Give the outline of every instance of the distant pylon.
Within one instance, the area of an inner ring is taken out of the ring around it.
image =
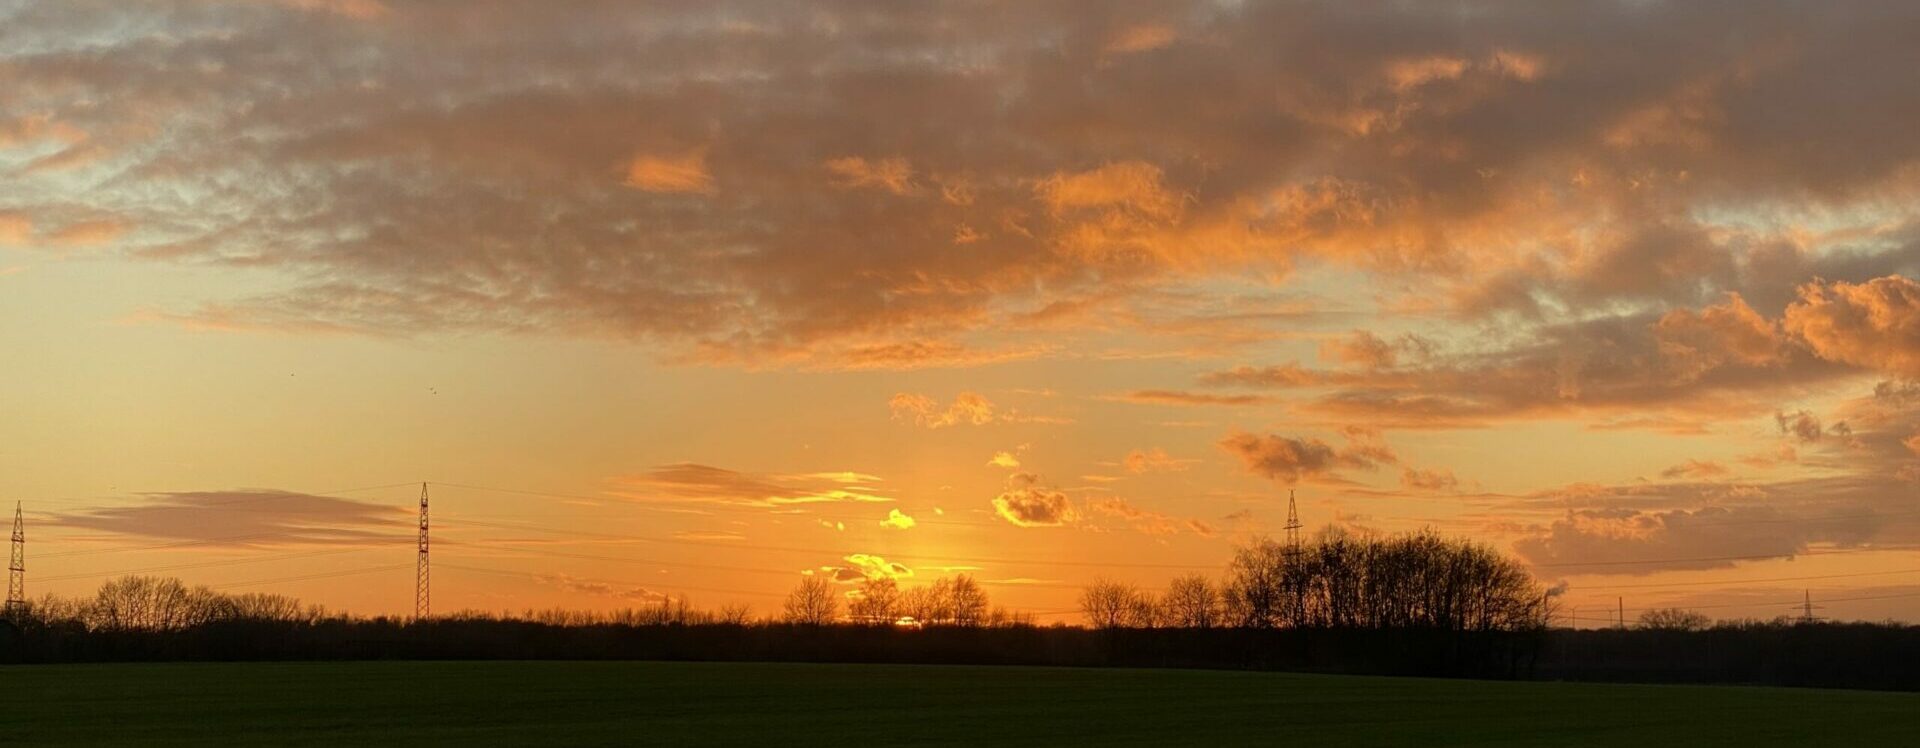
[[[16,501],[16,511],[11,539],[11,546],[8,595],[6,603],[6,614],[10,619],[24,612],[26,605],[24,589],[24,523],[20,503]]]
[[[1810,590],[1803,590],[1803,605],[1799,607],[1802,613],[1799,623],[1808,624],[1817,622],[1822,619],[1815,615],[1814,611],[1825,607],[1823,606],[1816,606],[1811,603]]]
[[[427,483],[423,482],[419,506],[416,595],[415,619],[423,619],[430,616],[429,571],[429,524]]]
[[[1303,526],[1299,519],[1293,490],[1289,489],[1288,514],[1285,526],[1287,542],[1287,553],[1292,554],[1298,554],[1300,550],[1299,530]]]

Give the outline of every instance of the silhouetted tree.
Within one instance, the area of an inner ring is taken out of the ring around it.
[[[1202,575],[1195,574],[1174,578],[1162,600],[1162,625],[1179,628],[1210,628],[1218,624],[1221,611],[1220,596],[1212,584]]]
[[[1707,629],[1712,625],[1711,619],[1705,614],[1680,608],[1665,608],[1645,611],[1638,618],[1638,627],[1643,629],[1677,631],[1699,631]]]
[[[971,575],[961,574],[954,577],[948,588],[949,609],[952,623],[959,626],[979,626],[985,623],[989,606],[988,598],[984,590]]]
[[[829,582],[822,576],[810,575],[803,578],[786,599],[784,609],[784,620],[789,623],[812,625],[821,625],[832,623],[838,616],[838,602]]]
[[[1264,536],[1236,549],[1228,570],[1228,576],[1223,595],[1225,610],[1232,625],[1248,628],[1271,628],[1285,623],[1285,580],[1287,572],[1286,554],[1283,546]]]
[[[935,624],[947,618],[948,601],[945,599],[944,590],[935,585],[926,585],[907,589],[902,593],[899,605],[900,612],[920,624]]]
[[[1138,594],[1135,588],[1122,582],[1100,579],[1084,588],[1081,597],[1081,611],[1088,624],[1096,628],[1116,628],[1128,625],[1129,617]]]
[[[891,578],[868,578],[860,586],[857,597],[849,604],[849,616],[856,622],[880,625],[888,625],[893,623],[899,618],[900,592],[895,580]]]

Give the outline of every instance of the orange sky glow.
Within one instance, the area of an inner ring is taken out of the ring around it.
[[[355,614],[412,612],[415,506],[424,480],[434,501],[434,610],[612,609],[680,598],[771,613],[802,574],[920,584],[964,571],[1008,609],[1073,623],[1080,586],[1102,577],[1158,588],[1180,573],[1221,574],[1237,543],[1280,532],[1292,490],[1308,530],[1439,531],[1481,539],[1525,562],[1592,626],[1624,607],[1690,606],[1723,618],[1784,616],[1806,594],[1835,618],[1920,620],[1920,121],[1920,17],[1909,3],[1534,3],[974,2],[449,3],[354,0],[0,1],[0,498],[22,502],[31,594],[84,595],[113,574],[160,573],[224,589],[283,592]]]

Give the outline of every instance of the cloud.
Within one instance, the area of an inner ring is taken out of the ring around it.
[[[1495,347],[1455,350],[1427,340],[1415,356],[1400,355],[1377,339],[1364,336],[1340,344],[1338,356],[1355,367],[1335,370],[1301,368],[1297,363],[1262,367],[1247,365],[1201,375],[1200,381],[1211,386],[1319,391],[1305,398],[1300,407],[1326,417],[1356,420],[1378,426],[1445,428],[1486,425],[1498,421],[1549,418],[1600,419],[1603,427],[1618,428],[1637,423],[1670,431],[1672,424],[1696,424],[1772,411],[1779,400],[1809,394],[1860,372],[1839,362],[1826,360],[1789,334],[1792,328],[1764,319],[1736,295],[1702,309],[1595,319],[1529,329]]]
[[[1805,552],[1810,541],[1822,533],[1816,528],[1797,526],[1786,513],[1765,507],[1711,508],[1643,513],[1627,509],[1573,511],[1552,522],[1542,534],[1521,539],[1514,546],[1524,559],[1536,564],[1550,565],[1553,574],[1602,573],[1644,574],[1665,570],[1730,568],[1742,560],[1792,557]]]
[[[1242,460],[1247,470],[1261,476],[1291,484],[1308,477],[1325,475],[1338,464],[1338,457],[1333,447],[1318,439],[1264,435],[1236,432],[1219,441],[1219,446]]]
[[[345,545],[378,544],[410,537],[409,513],[403,508],[339,498],[270,489],[237,489],[221,491],[159,492],[140,494],[145,504],[99,508],[56,515],[51,521],[55,525],[117,534],[183,540],[214,547],[263,547],[293,545]]]
[[[956,425],[983,425],[995,421],[994,405],[987,398],[971,392],[962,392],[942,411],[937,401],[923,394],[899,393],[890,398],[888,404],[895,420],[911,420],[918,425],[928,428],[941,428]]]
[[[886,561],[883,557],[869,554],[855,553],[842,558],[849,566],[824,566],[819,569],[828,575],[834,582],[846,584],[856,584],[869,579],[900,579],[913,576],[915,571],[900,563]]]
[[[1457,490],[1459,481],[1452,471],[1445,468],[1419,469],[1410,466],[1403,468],[1400,485],[1409,489],[1428,492],[1451,492]]]
[[[95,219],[71,223],[50,232],[43,237],[44,242],[53,246],[68,247],[78,247],[97,246],[111,243],[117,240],[129,230],[129,225],[124,221],[117,219]]]
[[[643,473],[618,478],[609,493],[634,500],[726,504],[766,507],[787,507],[806,504],[840,502],[889,502],[894,500],[877,492],[873,484],[881,481],[877,476],[850,472],[799,474],[752,474],[692,463],[676,463],[655,467]]]
[[[133,228],[110,242],[143,261],[224,267],[253,277],[242,292],[203,291],[156,316],[219,328],[384,336],[488,333],[610,340],[643,346],[665,361],[819,369],[980,365],[1108,348],[1123,327],[1131,356],[1240,351],[1289,331],[1243,316],[1196,321],[1140,299],[1268,291],[1325,277],[1349,278],[1367,308],[1507,333],[1456,343],[1431,384],[1370,378],[1317,399],[1324,411],[1452,425],[1612,407],[1665,407],[1656,384],[1723,414],[1807,385],[1831,372],[1808,361],[1912,373],[1899,284],[1873,280],[1916,271],[1915,140],[1902,128],[1920,95],[1898,72],[1920,64],[1902,30],[1907,8],[1889,0],[1814,10],[1788,0],[1758,0],[1735,17],[1686,3],[1574,2],[1545,15],[1519,4],[1478,9],[1473,25],[1412,5],[1174,2],[1088,12],[1071,4],[786,7],[777,4],[391,5],[373,0],[285,0],[280,3],[59,5],[9,17],[3,40],[25,50],[0,75],[14,118],[0,121],[7,164],[80,164],[111,179],[75,178],[77,170],[19,169],[0,191],[0,203],[31,213],[40,232],[112,214]],[[1797,340],[1775,350],[1739,310],[1675,318],[1665,334],[1611,332],[1732,297]],[[1353,358],[1334,345],[1329,356],[1405,374],[1413,356]]]
[[[660,193],[678,193],[711,194],[715,191],[712,176],[707,167],[705,153],[699,151],[676,156],[637,155],[627,165],[625,185],[645,191]]]
[[[1861,283],[1810,283],[1800,288],[1800,299],[1786,309],[1784,326],[1804,340],[1822,358],[1904,377],[1920,377],[1920,284],[1901,276],[1888,276]]]
[[[34,224],[28,216],[16,212],[6,211],[0,211],[0,244],[19,246],[27,244],[33,234]]]
[[[1042,181],[1035,189],[1041,201],[1055,212],[1094,209],[1108,210],[1155,219],[1171,218],[1180,210],[1182,198],[1164,187],[1162,170],[1151,164],[1140,162],[1124,162],[1075,173],[1057,173]]]
[[[1172,535],[1184,531],[1203,537],[1212,537],[1216,532],[1210,524],[1195,518],[1176,518],[1162,513],[1140,508],[1119,497],[1104,497],[1088,500],[1085,505],[1093,511],[1126,520],[1136,531],[1150,535]]]
[[[334,14],[351,19],[364,21],[381,19],[391,12],[391,8],[379,0],[275,0],[280,4],[296,9]]]
[[[1345,365],[1369,369],[1391,368],[1399,364],[1403,356],[1420,357],[1430,355],[1433,349],[1433,343],[1423,338],[1409,334],[1392,341],[1385,340],[1368,331],[1354,331],[1348,338],[1323,341],[1319,347],[1319,354],[1322,359]]]
[[[823,165],[833,178],[833,183],[838,186],[854,188],[873,187],[902,196],[912,190],[912,167],[905,158],[890,158],[874,160],[849,156],[829,160]]]
[[[1777,412],[1774,417],[1777,426],[1781,434],[1790,436],[1803,443],[1811,443],[1819,441],[1824,436],[1824,429],[1819,418],[1810,411],[1801,410],[1791,413]]]
[[[1713,479],[1730,475],[1731,471],[1726,467],[1718,462],[1689,459],[1684,462],[1661,471],[1661,478]]]
[[[897,509],[891,509],[887,518],[879,523],[882,526],[895,529],[911,529],[916,525],[916,521],[910,516]]]
[[[1021,463],[1019,459],[1013,453],[1005,451],[998,451],[986,464],[989,466],[1005,468],[1011,469],[1020,467]]]
[[[996,515],[1017,526],[1026,527],[1058,526],[1070,523],[1079,518],[1071,501],[1065,493],[1051,489],[1037,487],[1038,477],[1021,472],[1009,480],[1010,487],[992,500]]]
[[[1121,401],[1146,404],[1191,406],[1230,405],[1257,405],[1273,402],[1272,398],[1256,395],[1225,395],[1169,390],[1137,390],[1115,397]]]
[[[1695,461],[1678,465],[1666,482],[1636,481],[1620,485],[1576,484],[1523,497],[1502,508],[1512,515],[1549,507],[1557,516],[1544,524],[1522,528],[1514,549],[1554,574],[1646,574],[1664,570],[1726,568],[1750,561],[1854,550],[1903,550],[1920,548],[1920,520],[1912,510],[1914,452],[1903,443],[1920,429],[1920,403],[1908,387],[1890,383],[1878,387],[1873,395],[1845,401],[1835,408],[1853,426],[1844,438],[1778,444],[1780,451],[1761,455],[1770,464],[1794,460],[1821,465],[1822,470],[1797,472],[1773,480],[1727,480],[1717,463]]]
[[[1336,449],[1320,439],[1308,437],[1291,437],[1272,434],[1259,435],[1237,431],[1231,433],[1216,444],[1225,451],[1239,458],[1249,472],[1280,482],[1293,484],[1312,479],[1333,477],[1336,470],[1346,468],[1369,470],[1397,462],[1398,458],[1381,438],[1379,432],[1364,428],[1350,427],[1343,431],[1348,443],[1344,448]]]
[[[1164,449],[1157,447],[1149,449],[1131,449],[1123,459],[1121,464],[1129,473],[1140,474],[1151,472],[1171,472],[1185,470],[1194,460],[1184,460],[1171,457]]]
[[[1130,54],[1150,51],[1167,46],[1178,38],[1178,30],[1169,25],[1157,23],[1146,23],[1126,27],[1113,34],[1102,49],[1107,54]]]
[[[1066,423],[1067,419],[1045,416],[1028,416],[1014,409],[1003,409],[996,406],[992,401],[977,393],[964,391],[957,394],[952,402],[943,408],[935,398],[915,393],[897,393],[889,399],[888,405],[894,419],[909,421],[926,428],[937,429],[960,425],[978,426],[996,423]]]
[[[619,585],[597,580],[579,578],[563,573],[544,573],[535,576],[536,581],[569,592],[621,599],[649,602],[660,602],[672,599],[669,594],[652,590],[642,586]]]

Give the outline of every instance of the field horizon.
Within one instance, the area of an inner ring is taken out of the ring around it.
[[[889,745],[1062,744],[1099,734],[1107,745],[1224,744],[1270,743],[1281,737],[1323,744],[1577,745],[1632,739],[1687,745],[1891,744],[1920,737],[1920,694],[1754,687],[1519,682],[1166,669],[848,664],[493,661],[390,661],[384,662],[169,663],[14,666],[0,670],[20,706],[0,717],[0,731],[27,744],[55,745],[127,742],[161,745],[203,743],[216,728],[225,741],[249,744],[315,745],[359,741],[455,742],[468,740],[525,745],[648,743],[680,744]]]

